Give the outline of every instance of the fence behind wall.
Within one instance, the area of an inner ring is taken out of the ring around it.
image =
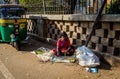
[[[43,0],[43,3],[27,4],[26,6],[28,9],[27,13],[30,14],[97,14],[99,9],[100,9],[100,8],[102,4],[103,0],[50,0],[52,1],[47,0]],[[120,7],[119,9],[120,5],[120,1],[118,0],[107,0],[107,3],[105,9],[104,7],[104,11],[103,14],[108,13],[114,14],[112,13],[119,14],[120,12]],[[114,12],[110,12],[113,10],[114,8]]]

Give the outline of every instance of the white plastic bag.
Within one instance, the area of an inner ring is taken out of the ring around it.
[[[51,59],[53,54],[52,53],[51,51],[47,52],[46,52],[42,54],[38,54],[37,57],[41,59],[41,60],[45,62],[50,60]]]
[[[36,56],[42,60],[42,61],[46,62],[50,60],[52,58],[49,56],[42,55],[38,55]]]
[[[80,47],[79,46],[76,50],[76,57],[79,61],[79,63],[81,66],[85,66],[94,67],[98,65],[100,65],[100,63],[99,59],[91,50],[84,46]]]
[[[45,62],[50,60],[51,59],[53,54],[52,50],[48,49],[50,48],[41,47],[36,50],[31,53],[33,53],[37,55],[37,56],[40,60]]]

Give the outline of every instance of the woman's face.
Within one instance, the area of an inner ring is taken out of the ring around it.
[[[65,40],[67,38],[63,36],[62,35],[61,40]]]

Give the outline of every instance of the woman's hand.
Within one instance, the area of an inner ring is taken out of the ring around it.
[[[62,50],[63,53],[67,53],[69,51],[66,50]]]
[[[66,54],[69,54],[68,50],[63,50],[62,52]]]

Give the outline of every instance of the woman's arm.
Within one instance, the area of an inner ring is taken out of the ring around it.
[[[70,45],[71,47],[70,40],[68,39],[67,44],[68,48],[67,49],[67,53],[70,49]]]
[[[57,42],[57,56],[59,56],[61,51],[60,50],[60,38]]]
[[[68,52],[70,49],[70,40],[68,38],[66,41],[66,48],[68,49],[64,50],[64,53],[70,53]]]

